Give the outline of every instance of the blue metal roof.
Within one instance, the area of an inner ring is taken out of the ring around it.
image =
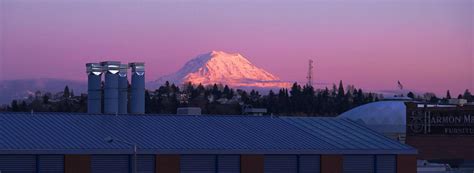
[[[117,116],[111,115],[71,113],[8,113],[2,112],[0,116],[0,154],[123,154],[133,152],[128,144],[117,142],[108,143],[103,139],[108,136],[135,144],[139,147],[139,153],[148,154],[416,154],[416,149],[392,140],[348,119],[334,118],[309,118],[234,116],[205,116],[121,115]]]

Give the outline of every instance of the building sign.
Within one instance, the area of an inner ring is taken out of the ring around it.
[[[462,136],[467,135],[474,135],[474,109],[469,110],[465,109],[455,108],[432,108],[434,109],[426,108],[417,108],[411,110],[407,108],[407,135],[452,135],[454,136],[458,135]]]

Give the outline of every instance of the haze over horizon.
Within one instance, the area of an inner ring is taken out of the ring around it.
[[[454,96],[466,89],[474,90],[473,48],[474,32],[473,0],[446,1],[442,0],[385,0],[331,1],[327,0],[309,1],[219,1],[215,0],[197,1],[186,0],[180,1],[85,0],[64,2],[59,0],[1,0],[0,8],[0,80],[40,78],[55,78],[85,81],[85,63],[107,60],[118,60],[123,62],[146,61],[147,81],[153,81],[164,75],[174,73],[188,61],[201,54],[215,50],[241,54],[257,66],[269,71],[285,81],[305,82],[308,58],[315,60],[315,82],[336,83],[340,80],[368,90],[394,90],[399,79],[408,90],[434,92],[441,96],[449,89]]]

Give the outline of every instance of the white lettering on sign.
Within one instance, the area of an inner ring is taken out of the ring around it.
[[[445,128],[445,134],[474,134],[474,129],[472,128]]]
[[[452,115],[446,116],[434,116],[432,115],[430,119],[430,123],[433,124],[474,124],[474,117],[473,117],[470,115],[456,116]]]

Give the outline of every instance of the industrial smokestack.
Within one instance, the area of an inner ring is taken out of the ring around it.
[[[101,87],[101,80],[102,70],[103,72],[102,66],[98,63],[87,63],[86,65],[86,69],[88,77],[88,99],[87,112],[93,114],[100,114],[101,112],[101,97],[102,92]]]
[[[134,63],[129,63],[129,67],[130,66],[132,70],[131,89],[131,97],[130,101],[131,105],[130,110],[131,108],[130,113],[135,114],[144,114],[145,112],[145,74],[144,63],[142,62],[132,62]]]
[[[114,114],[118,113],[118,107],[119,103],[118,101],[119,93],[118,89],[119,81],[119,76],[120,62],[116,61],[104,61],[106,62],[101,62],[101,66],[102,65],[105,72],[104,97],[104,113],[107,114]]]
[[[128,81],[127,76],[128,68],[128,64],[121,64],[120,66],[119,73],[118,86],[119,84],[118,93],[119,91],[118,113],[121,114],[127,114],[127,110],[128,92]]]

